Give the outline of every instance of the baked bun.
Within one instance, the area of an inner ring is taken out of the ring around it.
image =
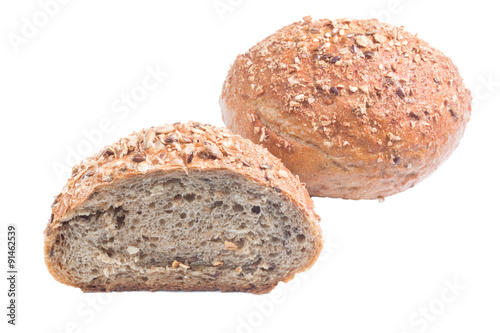
[[[385,197],[408,189],[431,173],[450,156],[462,137],[471,112],[471,93],[465,87],[456,67],[449,58],[420,39],[402,29],[374,20],[313,20],[306,16],[303,21],[294,23],[281,29],[238,57],[232,66],[225,82],[220,100],[224,122],[232,131],[265,146],[305,183],[310,195],[354,199],[371,199]]]
[[[165,290],[203,290],[242,291],[260,294],[271,290],[281,281],[288,281],[297,273],[308,268],[316,261],[322,247],[319,217],[313,212],[313,203],[302,183],[284,167],[282,163],[265,149],[224,129],[196,123],[159,126],[135,133],[104,149],[75,167],[72,176],[52,206],[53,214],[45,232],[45,260],[51,274],[60,282],[80,288],[85,292],[104,291]]]

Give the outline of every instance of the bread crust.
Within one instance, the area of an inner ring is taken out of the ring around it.
[[[78,215],[79,208],[95,193],[109,186],[113,186],[132,177],[162,173],[178,172],[182,170],[188,174],[190,170],[220,170],[232,172],[263,186],[270,187],[293,202],[304,214],[318,240],[318,246],[308,265],[296,273],[309,269],[318,258],[323,244],[319,223],[321,218],[314,212],[314,205],[304,185],[275,157],[265,149],[225,129],[193,122],[185,124],[179,123],[149,128],[134,133],[103,149],[95,155],[85,160],[73,168],[71,177],[52,205],[52,214],[44,233],[45,237],[44,249],[45,261],[49,271],[58,282],[80,288],[86,292],[104,291],[92,287],[77,285],[58,273],[51,255],[50,250],[56,239],[56,230],[65,222]],[[199,285],[190,289],[178,286],[173,282],[166,281],[161,285],[151,285],[138,281],[133,285],[110,285],[105,291],[165,290],[221,290],[214,284]],[[236,290],[229,287],[220,291],[241,291],[259,294],[270,291],[275,285]],[[294,275],[286,277],[285,281],[292,279]]]
[[[313,20],[306,16],[303,21],[288,25],[237,57],[229,72],[223,87],[220,101],[224,123],[232,131],[266,147],[305,182],[310,195],[354,199],[372,199],[384,197],[406,190],[433,172],[453,152],[462,137],[471,112],[471,93],[465,87],[457,69],[449,58],[420,39],[402,29],[374,20]]]

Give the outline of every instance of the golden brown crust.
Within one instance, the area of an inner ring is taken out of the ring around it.
[[[234,172],[263,186],[274,188],[277,192],[287,197],[303,211],[308,223],[310,223],[320,239],[319,216],[314,212],[314,205],[303,184],[275,157],[264,148],[254,144],[250,141],[232,133],[226,129],[192,122],[184,124],[165,125],[142,130],[106,147],[94,156],[87,159],[73,168],[72,175],[61,193],[56,197],[52,207],[52,215],[45,231],[45,260],[49,271],[59,282],[81,288],[85,291],[98,291],[81,286],[77,286],[58,273],[50,257],[50,249],[55,239],[55,231],[63,223],[74,217],[78,210],[92,194],[106,186],[112,186],[123,180],[134,176],[162,172],[168,173],[181,169],[188,173],[192,170],[224,170]],[[167,283],[161,286],[153,286],[139,283],[133,286],[116,286],[116,290],[179,290],[175,285]],[[322,239],[314,257],[304,271],[314,264],[321,250]],[[263,287],[259,289],[240,290],[256,293],[261,293],[269,291]],[[207,285],[195,290],[215,290],[213,286]],[[224,291],[237,291],[230,288]]]
[[[465,87],[457,69],[449,58],[420,39],[402,29],[373,20],[313,20],[306,16],[303,21],[294,23],[281,29],[238,57],[230,70],[222,91],[221,100],[223,118],[227,126],[236,133],[263,145],[304,181],[311,195],[361,199],[368,199],[388,196],[407,189],[434,171],[458,145],[470,117],[471,94]]]

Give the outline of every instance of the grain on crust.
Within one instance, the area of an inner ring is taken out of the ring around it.
[[[251,266],[235,267],[238,259],[230,256],[233,252],[244,259],[247,253],[240,252],[236,239],[215,239],[215,243],[222,242],[221,251],[227,254],[225,258],[208,259],[213,252],[204,253],[201,245],[199,253],[190,255],[177,251],[175,247],[167,251],[173,256],[162,255],[160,260],[152,254],[166,246],[167,240],[162,233],[144,238],[151,246],[147,252],[141,245],[141,238],[134,238],[134,229],[149,230],[150,226],[141,224],[141,218],[125,210],[127,199],[121,196],[119,203],[108,199],[119,197],[112,189],[120,193],[132,192],[142,196],[141,202],[153,206],[162,203],[165,209],[157,214],[171,214],[175,209],[166,207],[179,200],[185,204],[195,203],[199,212],[203,210],[209,216],[203,205],[210,205],[220,217],[230,211],[234,214],[249,208],[249,215],[258,217],[261,225],[280,218],[272,215],[278,206],[289,207],[303,224],[288,233],[301,235],[302,227],[314,246],[307,248],[307,260],[299,267],[280,276],[280,280],[287,281],[296,273],[309,268],[317,258],[322,246],[319,218],[314,212],[312,202],[303,184],[284,167],[280,161],[263,148],[224,129],[192,122],[148,128],[133,134],[103,149],[98,153],[73,168],[72,176],[52,205],[52,215],[45,232],[45,258],[49,270],[58,281],[90,291],[151,290],[216,290],[261,293],[269,291],[279,282],[259,277],[258,284],[240,282],[258,269],[279,269],[272,266],[273,262],[256,259]],[[101,252],[95,268],[85,273],[85,277],[95,279],[87,282],[76,281],[67,268],[68,265],[85,267],[81,260],[75,263],[75,250],[61,260],[56,251],[65,240],[65,236],[105,232],[99,237]],[[235,203],[232,209],[222,205],[217,197],[231,197],[227,187],[214,189],[206,185],[224,183],[215,181],[210,184],[210,179],[232,181],[233,187],[242,186],[248,190],[240,198],[245,204]],[[127,272],[115,268],[120,265],[115,257],[115,249],[107,253],[110,239],[120,245],[120,260],[128,260],[128,256],[145,259],[129,263],[131,268],[149,278],[131,283]],[[184,187],[191,183],[191,192],[181,194],[167,193],[163,199],[152,199],[148,196],[156,188],[175,190],[180,183]],[[252,194],[259,190],[261,195],[275,204],[274,210],[266,210],[265,203],[261,206],[248,206],[249,202],[260,200]],[[136,224],[130,233],[121,240],[119,229],[123,228],[125,216]],[[197,282],[189,283],[175,280],[180,272]],[[140,214],[147,220],[156,221],[154,216],[147,217],[149,213],[147,207]],[[222,234],[233,227],[222,220]],[[210,273],[208,280],[200,277],[202,262],[206,274]],[[205,201],[199,203],[200,196],[195,191],[204,191]],[[158,218],[168,230],[179,231]],[[190,211],[181,212],[181,218],[189,217]],[[198,244],[191,244],[189,250],[195,252]],[[278,232],[277,223],[269,229]],[[149,267],[140,266],[141,262],[149,262]],[[144,190],[145,183],[151,188]],[[192,259],[198,254],[200,260]],[[190,234],[185,231],[180,237]],[[180,228],[188,227],[186,222]],[[106,266],[113,260],[114,265]]]
[[[236,58],[229,72],[222,91],[221,104],[224,122],[234,132],[263,145],[304,181],[311,195],[361,199],[383,197],[397,193],[411,187],[431,173],[445,160],[458,145],[470,117],[471,105],[470,91],[466,89],[457,69],[448,57],[415,36],[399,28],[373,20],[313,20],[306,16],[303,21],[286,26]]]

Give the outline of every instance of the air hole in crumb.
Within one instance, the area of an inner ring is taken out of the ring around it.
[[[196,195],[194,194],[188,194],[184,196],[184,199],[189,202],[193,202],[196,198]]]
[[[251,210],[253,212],[251,213],[258,214],[262,211],[261,210],[260,206],[253,206]]]
[[[107,252],[106,253],[108,257],[113,258],[114,254],[115,256],[115,251],[113,249],[109,249],[105,251]]]
[[[181,219],[185,219],[187,215],[185,214],[187,213],[181,213],[180,216]]]
[[[223,205],[223,201],[215,201],[212,206],[212,210],[214,208],[221,207]]]
[[[238,204],[234,204],[232,208],[234,212],[242,212],[244,209],[242,205]]]
[[[166,222],[165,219],[160,219],[159,222],[160,225],[165,225]]]
[[[149,204],[149,208],[152,209],[154,209],[156,205],[156,204],[157,203],[153,202]]]
[[[192,220],[188,222],[189,227],[193,227],[194,223],[194,221]]]
[[[300,243],[304,243],[305,241],[305,236],[301,234],[300,234],[296,236],[297,241]]]
[[[142,214],[142,211],[137,211],[137,214],[140,215]]]
[[[273,243],[279,243],[280,241],[280,239],[276,237],[273,236],[271,240]]]
[[[125,216],[117,216],[116,219],[116,229],[119,230],[125,225]]]
[[[168,215],[169,214],[173,213],[173,210],[167,210],[165,211]]]
[[[177,194],[173,199],[176,201],[180,201],[182,199],[182,195],[181,194]]]

